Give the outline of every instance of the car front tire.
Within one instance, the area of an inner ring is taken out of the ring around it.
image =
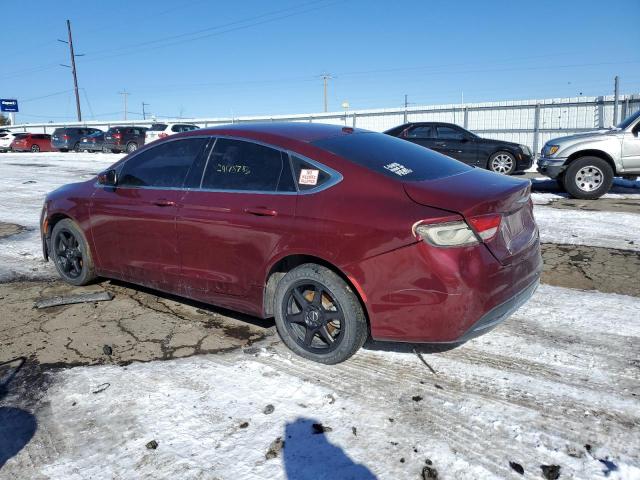
[[[604,160],[598,157],[592,157],[586,156],[573,161],[569,165],[564,174],[563,185],[571,197],[581,199],[597,199],[609,191],[613,181],[614,172],[610,165]]]
[[[80,228],[71,219],[64,219],[55,224],[51,234],[50,251],[49,253],[60,276],[64,281],[73,285],[81,286],[89,283],[96,278],[94,265],[88,244]]]
[[[367,321],[360,301],[348,284],[333,271],[323,266],[315,264],[303,264],[289,271],[280,281],[276,289],[274,302],[276,327],[283,342],[295,353],[307,359],[326,364],[336,364],[347,360],[361,348],[368,336]]]
[[[515,171],[516,167],[516,160],[513,154],[505,151],[499,151],[490,156],[487,166],[487,168],[495,173],[498,173],[506,175],[511,175]]]

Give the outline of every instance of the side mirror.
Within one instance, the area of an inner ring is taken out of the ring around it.
[[[98,174],[97,181],[99,185],[108,186],[117,186],[117,177],[116,170],[112,169],[107,170]]]

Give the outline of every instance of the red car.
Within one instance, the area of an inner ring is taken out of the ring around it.
[[[147,145],[89,181],[65,186],[49,194],[43,207],[41,227],[45,260],[51,257],[62,279],[80,286],[99,276],[119,279],[265,318],[275,316],[278,333],[293,351],[309,359],[329,364],[346,360],[361,347],[369,335],[374,339],[410,342],[462,342],[484,333],[509,316],[535,292],[542,267],[538,230],[533,218],[529,182],[477,169],[430,150],[387,135],[333,125],[271,123],[224,126],[183,133]]]
[[[11,149],[14,151],[49,152],[56,150],[51,147],[51,135],[45,134],[23,133],[17,133],[11,144]]]

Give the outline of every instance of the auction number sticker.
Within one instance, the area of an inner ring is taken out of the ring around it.
[[[392,163],[384,166],[384,168],[398,175],[399,176],[404,176],[408,174],[413,172],[414,171],[398,163]]]
[[[301,169],[298,183],[302,185],[317,185],[318,181],[319,174],[319,170],[315,169]]]

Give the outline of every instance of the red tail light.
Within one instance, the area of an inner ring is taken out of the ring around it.
[[[502,215],[496,214],[468,218],[470,224],[482,240],[486,241],[494,237],[498,231],[501,221]]]
[[[163,138],[168,137],[168,134],[164,132],[161,132],[158,136],[159,138]]]
[[[62,136],[62,139],[65,140],[69,140],[70,137],[69,136],[65,134],[65,135]]]
[[[114,135],[113,133],[113,137],[118,143],[121,140],[122,136],[123,135],[119,133],[115,133]]]

